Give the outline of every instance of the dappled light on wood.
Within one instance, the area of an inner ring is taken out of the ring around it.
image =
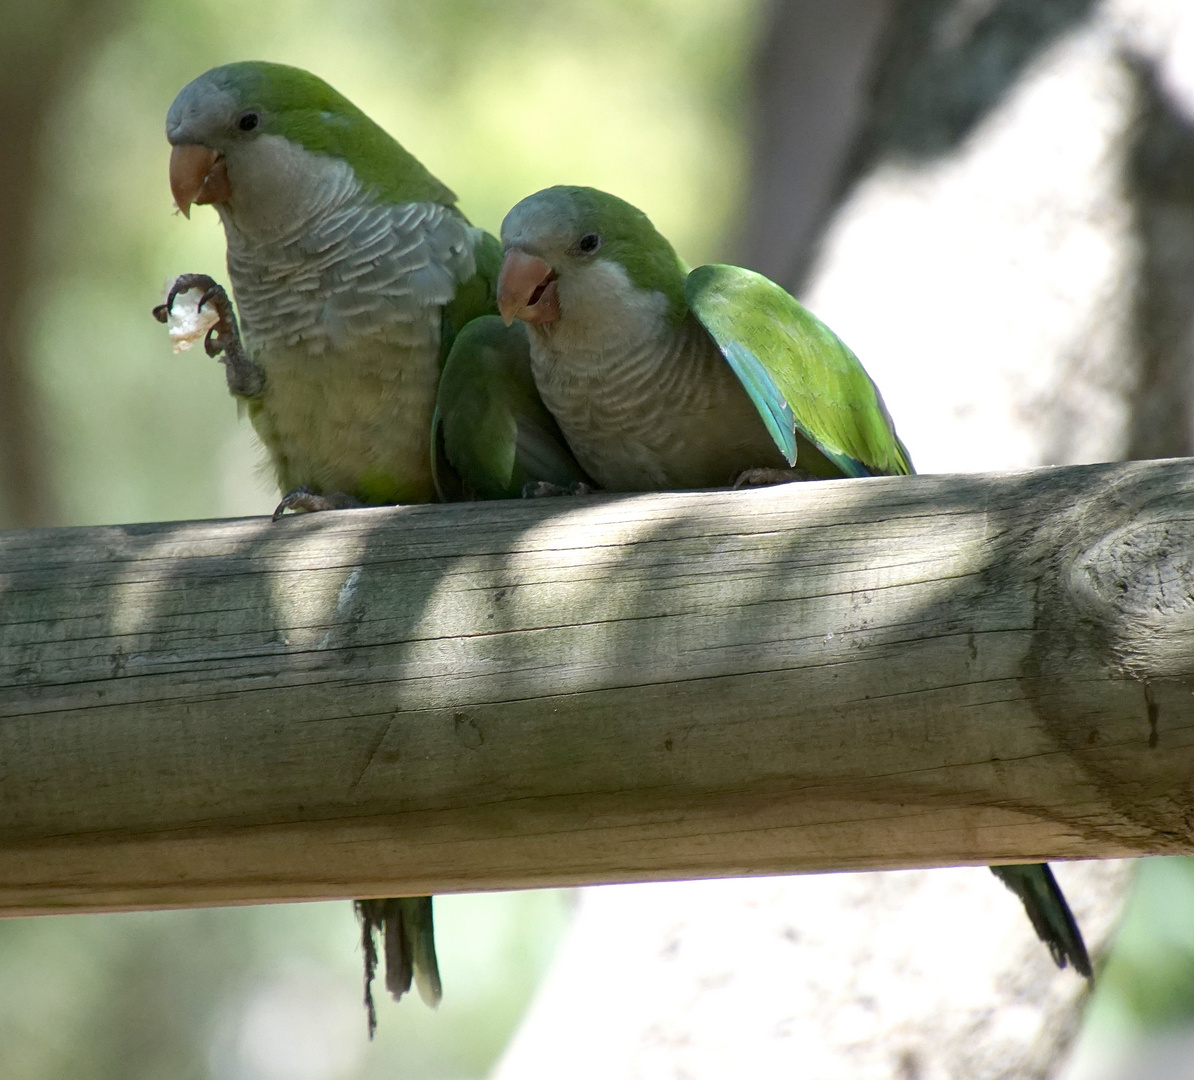
[[[344,511],[272,523],[259,519],[2,534],[0,755],[6,766],[0,907],[25,912],[439,892],[621,881],[1188,852],[1194,848],[1187,812],[1194,755],[1193,461],[1168,461],[970,477],[920,477],[789,485],[773,489]]]

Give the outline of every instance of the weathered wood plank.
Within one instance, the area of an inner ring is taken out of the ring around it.
[[[372,895],[815,870],[1194,852],[1194,460],[1051,469],[1011,475],[895,478],[725,492],[400,508],[297,517],[0,533],[0,909],[10,913]]]

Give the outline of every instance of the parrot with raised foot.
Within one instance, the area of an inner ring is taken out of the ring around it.
[[[204,343],[224,363],[227,383],[268,453],[283,497],[274,514],[436,500],[431,424],[443,362],[459,332],[474,317],[494,312],[500,247],[495,237],[468,223],[450,190],[358,108],[317,76],[293,67],[251,60],[216,67],[181,89],[167,113],[171,190],[179,210],[189,218],[192,205],[213,205],[225,230],[228,271],[237,306],[210,276],[190,274],[180,277],[155,315],[166,322],[176,294],[198,287],[220,317]],[[397,999],[414,983],[429,1005],[441,1000],[430,897],[356,901],[366,959],[366,997],[371,1033],[376,1021],[370,988],[378,957],[375,935],[382,936],[387,988]],[[500,400],[534,413],[524,380],[501,399],[501,373],[479,357],[478,369],[499,398],[483,428],[494,461],[505,452],[493,435],[501,427]],[[473,462],[473,429],[453,415],[445,427],[439,477],[452,488],[451,459]],[[457,399],[468,401],[471,351],[461,348],[455,362]],[[528,346],[522,328],[501,328],[515,352]],[[536,479],[517,447],[508,456],[525,480]],[[520,430],[518,417],[503,430]]]

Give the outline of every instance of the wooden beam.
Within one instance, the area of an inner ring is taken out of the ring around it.
[[[1072,467],[1007,475],[889,478],[728,492],[578,498],[352,511],[295,517],[0,533],[0,910],[21,913],[420,893],[674,878],[1194,852],[1194,460]]]

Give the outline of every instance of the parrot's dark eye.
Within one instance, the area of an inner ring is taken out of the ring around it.
[[[580,238],[576,245],[577,250],[583,254],[592,254],[601,246],[602,240],[599,234],[595,233],[587,233]]]
[[[243,114],[238,121],[238,125],[241,130],[247,132],[255,129],[259,126],[260,119],[259,115],[255,112],[250,111]]]

